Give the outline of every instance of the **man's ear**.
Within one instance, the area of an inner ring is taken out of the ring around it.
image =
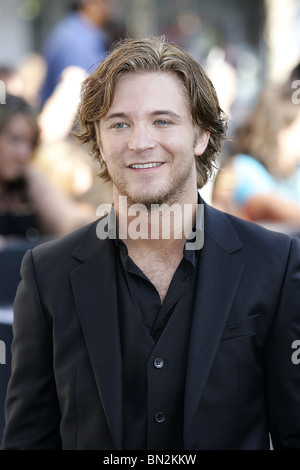
[[[94,123],[94,125],[96,136],[97,144],[99,148],[102,159],[105,161],[105,160],[101,147],[100,129],[100,122],[98,121]]]
[[[210,136],[210,132],[208,131],[204,131],[202,130],[201,132],[197,131],[197,135],[195,140],[194,151],[195,156],[199,156],[203,154],[207,147],[209,140]]]

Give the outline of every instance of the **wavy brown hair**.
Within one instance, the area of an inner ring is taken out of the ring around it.
[[[166,42],[164,37],[157,37],[142,39],[126,39],[116,43],[107,57],[99,66],[96,71],[83,82],[81,93],[81,99],[78,110],[77,130],[75,135],[81,143],[89,144],[91,153],[100,160],[102,170],[99,175],[106,181],[110,181],[109,175],[98,146],[95,126],[107,113],[113,101],[116,84],[125,74],[144,71],[151,72],[161,71],[174,73],[180,80],[189,105],[195,128],[200,132],[204,130],[210,133],[208,145],[202,156],[196,157],[197,183],[199,188],[205,185],[212,173],[217,155],[221,150],[223,141],[226,137],[227,125],[227,118],[220,107],[217,95],[213,85],[200,64],[178,46],[171,43]]]
[[[234,143],[233,154],[247,154],[253,157],[263,164],[268,171],[275,177],[281,176],[277,165],[278,155],[278,135],[281,130],[289,126],[299,115],[299,106],[293,103],[292,98],[292,89],[289,83],[277,86],[272,86],[262,91],[262,92],[253,111],[244,124],[237,128],[234,139]]]

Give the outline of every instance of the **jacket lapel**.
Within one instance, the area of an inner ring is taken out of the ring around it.
[[[200,267],[197,282],[198,288],[196,294],[194,312],[191,329],[190,343],[186,382],[185,407],[184,413],[185,419],[185,437],[190,427],[210,372],[229,313],[245,266],[233,258],[232,253],[240,249],[242,245],[235,231],[225,215],[207,206],[205,210],[204,222],[205,226],[204,245],[200,253]]]
[[[122,449],[122,367],[121,350],[119,336],[119,326],[114,263],[115,261],[114,248],[110,240],[99,240],[96,235],[96,225],[94,224],[87,236],[73,254],[77,258],[84,262],[70,273],[70,277],[78,315],[82,328],[100,396],[107,419],[109,427],[117,449]]]

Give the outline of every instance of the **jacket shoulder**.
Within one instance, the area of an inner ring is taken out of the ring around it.
[[[279,230],[280,228],[275,229],[269,228],[262,225],[258,223],[247,221],[231,215],[226,213],[227,218],[228,218],[235,229],[243,240],[253,239],[253,241],[264,244],[267,243],[267,244],[284,245],[290,246],[290,245],[295,237],[292,235]]]
[[[68,260],[75,260],[78,247],[82,247],[82,251],[86,253],[86,257],[88,257],[95,251],[99,250],[103,241],[98,238],[96,232],[96,228],[98,221],[94,221],[64,236],[53,239],[40,244],[32,249],[32,255],[34,262],[39,265],[60,264],[61,267],[68,263]]]
[[[297,238],[288,234],[266,228],[257,223],[248,221],[219,210],[211,206],[207,205],[204,220],[205,230],[210,237],[214,239],[216,243],[233,252],[243,247],[247,251],[257,255],[261,254],[265,260],[267,253],[278,255],[279,259],[286,256],[289,251],[294,240],[299,243]]]

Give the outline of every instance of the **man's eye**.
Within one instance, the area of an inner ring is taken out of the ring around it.
[[[157,119],[156,124],[160,126],[165,126],[169,124],[169,121],[161,119],[159,120],[158,121]]]
[[[125,123],[117,123],[113,125],[113,128],[116,129],[122,129],[127,127],[129,126]]]

